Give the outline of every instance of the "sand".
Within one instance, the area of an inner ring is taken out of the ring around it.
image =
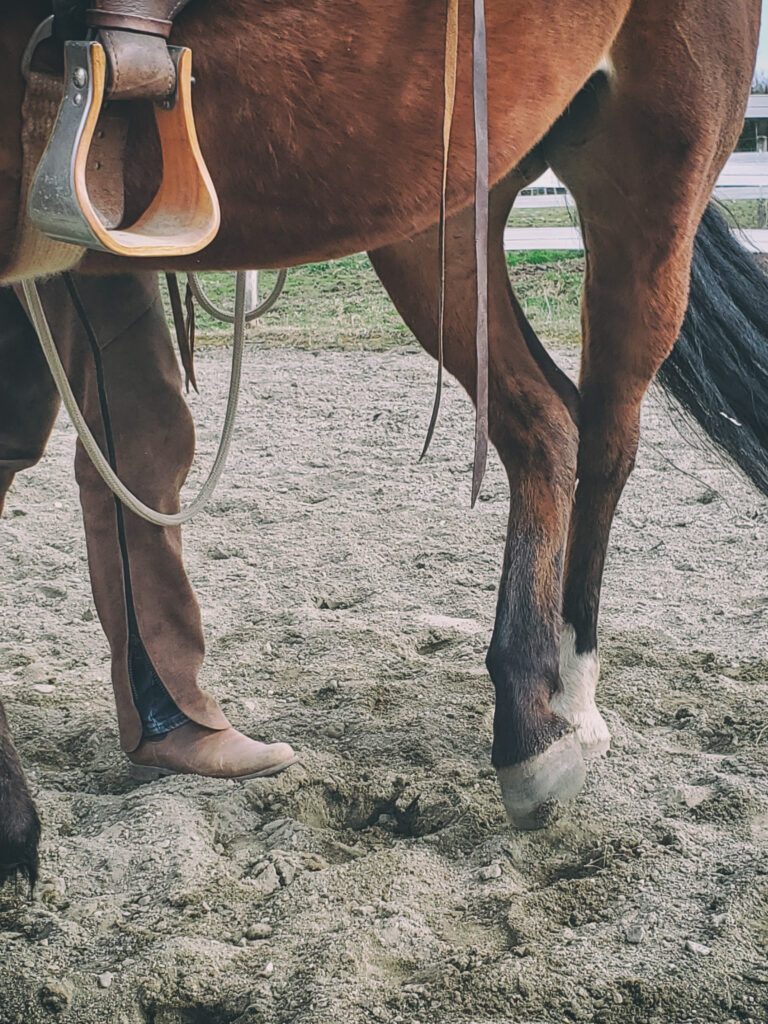
[[[303,762],[278,779],[243,784],[178,778],[140,786],[129,782],[117,743],[106,646],[92,608],[72,465],[73,431],[60,421],[43,465],[19,478],[0,529],[0,687],[43,818],[42,876],[35,902],[7,887],[0,895],[0,1024],[257,1024],[663,1022],[765,1021],[768,1010],[767,572],[768,505],[712,457],[686,446],[662,403],[650,401],[637,469],[617,517],[603,598],[601,704],[615,740],[610,755],[591,764],[585,794],[547,831],[520,835],[507,826],[489,761],[492,689],[482,664],[492,625],[506,518],[506,482],[494,459],[477,510],[468,510],[472,416],[462,392],[449,385],[432,454],[417,462],[431,401],[434,365],[414,348],[375,354],[252,349],[248,354],[242,415],[231,466],[211,507],[185,532],[188,567],[201,599],[208,640],[205,680],[235,724],[265,738],[291,740]],[[198,360],[204,395],[193,402],[204,464],[217,440],[227,373],[227,353],[206,349]]]

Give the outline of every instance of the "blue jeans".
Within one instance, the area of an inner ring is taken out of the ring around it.
[[[136,634],[131,634],[129,641],[129,672],[135,705],[142,721],[144,737],[159,737],[185,724],[189,720],[174,702],[156,672],[142,642]]]

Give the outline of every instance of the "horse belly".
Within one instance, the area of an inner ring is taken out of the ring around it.
[[[267,5],[261,0],[231,0],[226,4],[196,3],[179,18],[174,40],[192,47],[196,82],[194,102],[200,140],[222,204],[222,225],[218,237],[203,253],[173,263],[180,269],[288,266],[377,247],[416,234],[435,223],[440,200],[445,6],[438,2],[338,0],[331,10],[325,0],[289,0]],[[494,181],[508,173],[547,131],[610,47],[631,0],[549,0],[544,18],[540,3],[487,0],[491,174]],[[450,152],[448,208],[455,211],[471,203],[474,185],[471,61],[472,4],[461,4],[457,103]],[[135,159],[127,168],[127,206],[139,211],[151,195],[158,171],[149,129],[129,148]],[[85,263],[96,272],[125,266],[122,260],[94,253]],[[157,261],[142,261],[153,270]]]

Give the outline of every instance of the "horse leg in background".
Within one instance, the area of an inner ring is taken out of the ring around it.
[[[490,386],[490,433],[511,482],[509,521],[495,626],[487,660],[496,695],[492,757],[510,820],[524,828],[538,827],[549,820],[553,806],[576,795],[584,783],[584,768],[580,748],[567,722],[550,710],[549,700],[557,688],[562,567],[576,465],[577,430],[563,397],[571,392],[568,383],[550,379],[527,345],[515,316],[503,248],[503,227],[520,180],[514,175],[491,192],[489,262]],[[429,352],[437,352],[437,229],[433,229],[414,238],[370,253],[373,265],[403,318]],[[449,221],[445,329],[445,363],[474,400],[476,366],[474,331],[476,305],[473,211],[469,210]]]
[[[123,509],[103,483],[80,444],[75,465],[83,511],[90,573],[96,607],[112,651],[112,677],[121,743],[132,764],[131,773],[142,781],[173,773],[238,776],[254,773],[272,774],[295,759],[287,744],[264,744],[235,732],[213,699],[197,684],[205,650],[199,608],[183,564],[180,529],[157,528]],[[182,395],[179,370],[162,307],[155,273],[97,278],[78,276],[53,278],[40,283],[41,296],[72,387],[88,424],[124,481],[148,503],[165,512],[177,511],[180,492],[194,454],[194,433],[191,416]],[[32,327],[27,322],[28,343],[38,346]]]
[[[617,71],[590,86],[542,144],[544,155],[575,196],[584,230],[587,262],[583,317],[578,483],[571,520],[565,576],[561,660],[562,689],[551,706],[574,725],[585,752],[602,753],[610,743],[610,734],[594,700],[598,676],[597,625],[602,577],[614,511],[632,469],[639,440],[641,404],[651,380],[676,343],[687,305],[694,237],[717,176],[738,137],[752,66],[752,48],[736,12],[734,26],[718,8],[717,21],[705,32],[700,19],[711,15],[652,0],[640,15],[631,14],[611,54]],[[666,51],[658,58],[668,77],[647,74],[653,56],[637,39],[656,40]],[[710,52],[701,40],[720,39],[717,52]],[[652,32],[644,22],[653,18]]]
[[[58,409],[57,395],[38,344],[29,344],[27,319],[10,288],[0,289],[0,514],[12,481],[16,473],[35,464],[42,455]],[[26,877],[33,886],[37,876],[40,823],[26,783],[4,710],[0,703],[0,885],[17,872]]]
[[[40,824],[38,815],[27,785],[20,760],[14,745],[10,729],[3,706],[0,701],[0,888],[9,879],[19,874],[26,878],[33,889],[38,875],[38,849],[40,834]]]

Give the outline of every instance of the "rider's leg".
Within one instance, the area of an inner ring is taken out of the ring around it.
[[[239,775],[276,770],[294,757],[286,744],[264,745],[235,733],[215,701],[197,684],[205,650],[199,608],[183,566],[180,530],[154,527],[121,507],[102,482],[81,446],[77,446],[76,467],[86,532],[90,572],[96,606],[112,650],[112,674],[122,747],[140,765],[205,774]],[[74,390],[89,425],[123,479],[147,503],[167,512],[178,510],[179,495],[194,453],[194,430],[181,391],[180,378],[154,275],[127,276],[54,278],[40,284],[44,305]],[[36,343],[29,326],[31,345]]]

